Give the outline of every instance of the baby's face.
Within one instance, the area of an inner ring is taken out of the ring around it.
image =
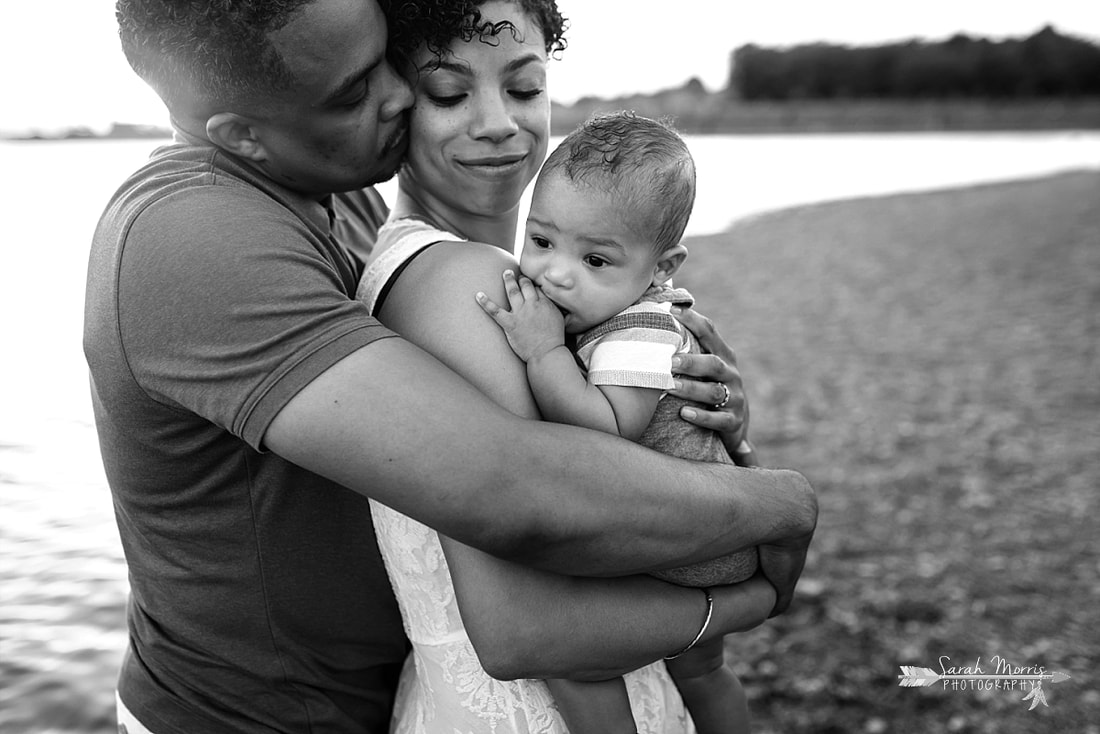
[[[566,333],[582,333],[607,320],[635,302],[653,282],[658,258],[651,242],[638,236],[625,223],[627,217],[609,194],[592,187],[578,188],[561,173],[551,173],[540,180],[533,195],[519,267],[564,313]]]

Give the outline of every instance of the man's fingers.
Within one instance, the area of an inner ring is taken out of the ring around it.
[[[806,547],[802,547],[800,552],[784,548],[777,548],[770,546],[760,546],[758,550],[763,571],[776,590],[776,602],[768,618],[777,616],[787,611],[793,599],[795,587],[804,567],[806,555]]]

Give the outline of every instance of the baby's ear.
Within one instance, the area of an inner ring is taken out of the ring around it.
[[[661,285],[672,277],[682,265],[686,258],[688,253],[687,248],[680,244],[678,244],[661,252],[657,262],[654,268],[653,285]]]

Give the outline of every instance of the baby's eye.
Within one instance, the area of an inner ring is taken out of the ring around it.
[[[548,249],[551,247],[551,243],[544,238],[537,236],[532,236],[531,239],[533,245],[538,249]]]
[[[594,269],[598,269],[610,264],[608,260],[599,256],[589,255],[584,258],[585,263]]]

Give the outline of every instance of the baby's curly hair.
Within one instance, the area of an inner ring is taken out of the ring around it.
[[[555,173],[563,175],[574,184],[593,187],[610,194],[628,219],[653,245],[654,253],[660,253],[680,242],[693,208],[696,188],[696,173],[693,159],[685,142],[667,118],[655,120],[624,111],[595,115],[570,133],[548,157],[540,172],[536,188],[544,178]]]
[[[470,41],[476,37],[482,42],[495,45],[499,34],[506,30],[516,35],[517,29],[508,20],[495,23],[482,20],[480,7],[487,0],[381,0],[380,4],[387,17],[389,38],[388,45],[390,55],[398,64],[407,61],[423,45],[441,61],[446,54],[447,47],[455,39]],[[545,51],[551,55],[560,53],[566,46],[564,34],[569,24],[558,10],[555,0],[508,0],[530,17],[543,33]]]
[[[314,0],[223,0],[219,2],[180,2],[176,0],[117,0],[116,15],[122,47],[128,61],[136,73],[153,87],[174,113],[189,90],[208,101],[240,101],[287,89],[293,82],[290,72],[269,40],[270,34],[284,27],[301,8]]]

